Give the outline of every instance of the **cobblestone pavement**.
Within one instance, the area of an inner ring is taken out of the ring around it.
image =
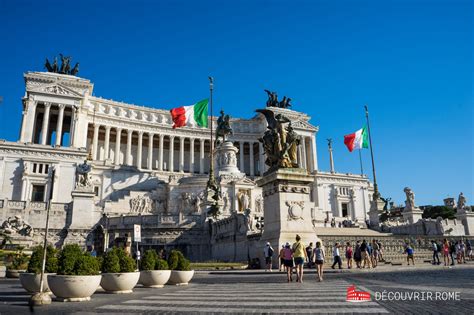
[[[439,266],[416,268],[405,267],[379,268],[375,270],[349,271],[340,272],[331,270],[325,275],[325,281],[321,283],[315,281],[314,269],[306,273],[304,283],[286,282],[285,275],[280,273],[248,272],[197,273],[190,286],[167,286],[161,289],[149,289],[137,287],[132,294],[114,295],[97,292],[89,302],[71,303],[54,302],[50,305],[35,309],[34,312],[40,314],[156,314],[284,314],[351,313],[438,314],[473,314],[474,306],[474,265],[455,266],[451,269]],[[30,313],[27,303],[28,297],[17,279],[1,279],[0,284],[0,314],[25,314]],[[433,292],[433,301],[402,301],[376,300],[376,296],[384,291],[401,294],[416,292]],[[372,295],[372,302],[351,303],[346,301],[346,290],[351,284],[356,284],[357,290],[369,291]],[[460,301],[448,300],[434,300],[436,292],[459,292]]]

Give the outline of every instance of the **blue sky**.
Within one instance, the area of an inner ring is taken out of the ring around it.
[[[320,169],[329,170],[326,138],[333,138],[336,171],[359,173],[358,154],[348,152],[343,143],[343,136],[364,126],[363,104],[369,104],[378,182],[382,194],[402,203],[404,199],[403,188],[409,185],[416,194],[418,204],[441,204],[443,198],[464,192],[470,205],[474,203],[473,164],[473,4],[469,0],[326,1],[52,1],[0,0],[0,53],[1,61],[0,94],[5,99],[0,106],[0,138],[17,141],[21,119],[21,98],[24,92],[23,72],[28,71],[43,71],[44,58],[63,53],[80,62],[79,76],[90,79],[95,85],[95,96],[164,109],[189,104],[208,96],[208,74],[215,77],[215,104],[233,116],[251,117],[255,109],[264,106],[266,99],[263,89],[270,89],[293,98],[294,109],[310,113],[314,125],[320,126],[317,145]],[[370,152],[363,151],[364,171],[370,171]]]

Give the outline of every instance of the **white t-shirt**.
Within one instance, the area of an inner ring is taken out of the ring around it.
[[[340,256],[339,249],[339,248],[335,246],[333,252],[333,256]]]

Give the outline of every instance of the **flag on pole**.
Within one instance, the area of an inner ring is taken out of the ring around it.
[[[351,152],[355,149],[369,148],[368,141],[368,135],[367,128],[365,125],[364,127],[351,134],[347,135],[344,136],[344,143],[347,147],[350,152]]]
[[[197,125],[201,127],[208,127],[208,99],[204,99],[192,105],[188,106],[183,106],[171,109],[170,112],[174,123],[172,128],[182,127],[188,125]]]

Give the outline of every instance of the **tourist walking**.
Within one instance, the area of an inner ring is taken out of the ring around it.
[[[460,243],[460,245],[461,259],[463,263],[466,263],[466,247],[464,242],[461,238]]]
[[[285,269],[284,260],[283,253],[284,255],[285,244],[282,244],[282,248],[280,249],[279,256],[279,270],[280,272],[284,270]]]
[[[447,239],[445,239],[443,240],[442,251],[444,263],[444,266],[448,266],[450,263],[450,257],[449,259],[450,251],[450,244]]]
[[[466,240],[466,254],[467,258],[471,261],[473,260],[473,254],[471,242],[470,240]]]
[[[303,283],[303,269],[304,263],[307,258],[307,256],[304,244],[301,241],[301,237],[298,235],[296,235],[296,242],[292,245],[293,254],[295,265],[297,277],[297,282]]]
[[[314,243],[310,242],[309,246],[307,246],[305,250],[306,250],[307,258],[307,264],[308,268],[311,268],[312,263],[313,259],[313,244]]]
[[[385,261],[383,257],[383,250],[382,243],[380,241],[376,240],[377,243],[379,248],[379,252],[378,254],[379,258],[379,262],[383,262]]]
[[[450,241],[449,244],[450,244],[449,247],[449,253],[451,261],[451,266],[453,266],[455,265],[454,260],[455,262],[454,255],[456,252],[456,246],[454,242],[455,241]]]
[[[365,268],[367,263],[369,269],[371,268],[371,264],[370,257],[368,251],[368,245],[366,241],[367,240],[363,240],[361,245],[360,247],[363,264],[362,268]]]
[[[371,253],[372,265],[374,268],[377,267],[378,261],[378,255],[379,251],[378,244],[375,239],[372,242],[372,247],[371,245],[372,251]]]
[[[357,268],[361,268],[362,255],[361,252],[361,245],[359,239],[356,243],[356,245],[354,251],[354,259],[356,263]]]
[[[336,242],[333,248],[333,255],[334,261],[331,267],[333,269],[335,269],[335,265],[338,264],[338,268],[341,269],[342,269],[342,261],[340,256],[340,252],[339,248],[341,247],[338,242]]]
[[[325,257],[324,250],[321,245],[321,242],[317,241],[319,242],[316,242],[316,247],[314,250],[314,255],[313,255],[315,262],[317,270],[317,275],[319,282],[323,281],[323,272]]]
[[[293,262],[293,252],[290,246],[290,242],[287,242],[282,250],[282,254],[283,264],[285,268],[285,270],[287,274],[287,282],[293,281],[292,280],[292,270],[294,265]]]
[[[432,243],[433,257],[433,263],[431,264],[435,265],[435,264],[439,265],[440,263],[439,255],[440,249],[436,241],[434,240],[432,240],[431,243]]]
[[[347,262],[347,268],[350,269],[352,268],[353,254],[353,249],[350,243],[351,242],[347,242],[346,244],[346,248],[345,255]]]
[[[264,248],[264,252],[266,267],[266,271],[268,271],[272,272],[272,258],[274,251],[269,242],[267,242]]]
[[[405,245],[405,252],[407,255],[407,262],[409,266],[410,264],[410,260],[411,260],[413,265],[415,265],[414,260],[414,250],[411,245],[407,242]]]

